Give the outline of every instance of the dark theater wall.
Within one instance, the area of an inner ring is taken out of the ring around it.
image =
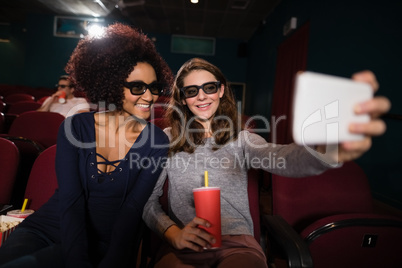
[[[398,16],[402,11],[402,2],[389,0],[382,1],[344,0],[335,1],[325,0],[300,1],[296,0],[283,0],[273,13],[269,16],[261,27],[249,41],[249,55],[247,79],[248,93],[246,107],[246,114],[261,114],[269,117],[270,113],[275,76],[276,59],[278,46],[287,38],[283,36],[282,31],[283,25],[292,17],[298,17],[298,27],[309,21],[310,27],[307,66],[308,70],[347,77],[359,70],[370,69],[376,74],[380,85],[379,95],[385,95],[392,101],[391,115],[385,119],[388,129],[385,135],[373,139],[373,145],[369,152],[357,161],[362,166],[369,178],[373,196],[380,200],[397,207],[402,208],[402,143],[402,99],[401,80],[402,69],[401,65],[402,55],[402,22]]]
[[[59,76],[64,73],[64,68],[71,54],[80,39],[76,38],[57,37],[53,36],[53,28],[54,16],[48,15],[29,14],[25,23],[17,24],[11,24],[7,26],[10,31],[10,43],[0,43],[0,84],[23,85],[34,87],[53,87]],[[245,82],[246,76],[247,58],[242,55],[238,55],[239,46],[243,44],[244,40],[216,38],[215,56],[208,56],[174,53],[170,52],[171,36],[162,34],[146,33],[150,37],[156,37],[155,44],[162,55],[168,63],[174,72],[187,60],[193,57],[202,57],[212,62],[217,65],[227,74],[227,78],[234,82]],[[106,24],[110,24],[115,21],[106,20]]]

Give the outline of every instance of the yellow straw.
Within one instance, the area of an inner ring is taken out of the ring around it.
[[[204,175],[205,177],[205,187],[208,187],[208,171],[205,171]]]
[[[24,212],[25,209],[28,201],[28,199],[25,199],[22,207],[21,212]]]

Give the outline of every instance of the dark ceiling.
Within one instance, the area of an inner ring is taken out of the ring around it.
[[[0,0],[0,23],[11,23],[17,21],[24,21],[28,13],[70,16],[83,16],[87,17],[98,16],[114,19],[123,19],[148,32],[224,38],[232,38],[248,40],[265,19],[274,9],[281,0],[199,0],[199,4],[194,4],[187,0],[7,0]]]

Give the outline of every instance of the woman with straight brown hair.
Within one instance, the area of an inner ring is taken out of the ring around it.
[[[289,177],[300,177],[319,174],[331,167],[324,158],[320,159],[312,155],[303,147],[295,144],[283,145],[268,143],[261,137],[246,130],[238,123],[239,119],[234,98],[227,81],[218,67],[202,59],[195,58],[185,62],[178,72],[173,87],[171,100],[167,115],[170,127],[165,130],[170,139],[170,154],[166,165],[158,180],[153,193],[144,208],[143,218],[149,227],[165,241],[156,258],[156,267],[242,267],[267,267],[265,254],[259,244],[254,238],[253,224],[248,203],[247,182],[247,172],[250,167]],[[375,118],[380,114],[386,112],[390,105],[387,99],[378,97],[360,105],[360,113],[368,113],[374,117],[369,123],[355,125],[354,133],[366,134],[366,138],[362,141],[348,142],[339,145],[339,153],[333,158],[340,162],[352,160],[358,157],[371,147],[371,136],[380,135],[385,131],[384,122]],[[221,187],[221,211],[222,245],[218,248],[210,248],[217,238],[198,226],[209,227],[210,223],[204,219],[196,217],[192,189],[204,186],[204,171],[209,173],[209,186]],[[164,212],[159,203],[159,198],[163,193],[163,185],[168,177],[169,213]],[[353,77],[369,83],[375,90],[378,85],[372,72],[362,72]],[[322,152],[324,146],[317,146],[317,151]],[[277,161],[272,161],[273,156]]]

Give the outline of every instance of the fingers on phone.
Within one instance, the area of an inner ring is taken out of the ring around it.
[[[356,114],[363,114],[368,113],[372,115],[372,117],[376,117],[389,111],[391,107],[391,104],[388,98],[382,97],[376,97],[374,98],[369,100],[365,102],[357,104],[354,108]]]
[[[386,125],[383,120],[376,119],[378,120],[372,120],[368,123],[354,123],[350,124],[349,129],[351,133],[368,135],[369,136],[378,136],[383,134],[386,130]]]
[[[354,141],[346,142],[342,143],[342,148],[346,151],[347,151],[351,159],[355,159],[356,158],[360,155],[366,151],[371,147],[372,141],[370,137],[365,137],[363,140],[359,141]],[[348,161],[350,159],[344,159],[344,161]],[[353,155],[353,151],[355,154],[357,155]],[[352,155],[351,153],[352,151]]]
[[[373,99],[376,103],[375,108],[376,106],[375,113],[379,114],[383,114],[388,112],[389,111],[391,107],[391,103],[389,99],[385,97],[380,96]]]
[[[379,87],[378,81],[377,80],[373,72],[366,70],[367,71],[362,71],[354,74],[352,75],[352,79],[356,81],[368,83],[370,84],[374,91],[377,91]]]

